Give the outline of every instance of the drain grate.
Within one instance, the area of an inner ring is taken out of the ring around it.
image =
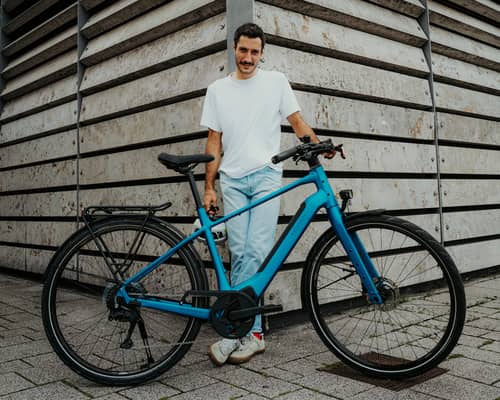
[[[447,370],[439,367],[436,367],[416,377],[399,380],[392,379],[376,378],[365,375],[341,362],[337,362],[337,363],[318,368],[319,371],[327,372],[359,381],[367,383],[393,391],[398,391],[409,388],[415,385],[426,381],[447,372]],[[395,364],[396,362],[407,361],[402,359],[372,352],[363,355],[363,358],[370,360],[377,360],[377,362],[383,362],[388,365]]]

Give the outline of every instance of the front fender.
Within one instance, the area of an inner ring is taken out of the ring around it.
[[[344,221],[345,222],[350,221],[357,218],[367,216],[382,215],[387,210],[383,209],[373,209],[375,210],[370,210],[359,212],[354,213],[349,215],[345,215],[343,219]]]

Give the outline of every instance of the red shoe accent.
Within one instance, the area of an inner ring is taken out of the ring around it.
[[[259,332],[252,332],[253,336],[257,338],[258,340],[262,340],[263,338],[263,334]]]

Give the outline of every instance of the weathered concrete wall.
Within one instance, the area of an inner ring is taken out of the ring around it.
[[[256,2],[256,21],[263,26],[269,37],[265,67],[280,70],[287,75],[295,88],[306,120],[323,134],[345,144],[351,156],[347,162],[336,159],[325,163],[334,175],[348,174],[349,178],[335,179],[331,183],[338,189],[349,187],[356,193],[351,208],[355,211],[380,207],[403,214],[425,228],[439,240],[443,240],[455,257],[460,271],[465,272],[499,265],[492,255],[494,246],[500,246],[500,151],[499,30],[495,25],[466,13],[429,0],[430,36],[433,53],[426,53],[427,27],[421,21],[426,7],[417,1],[356,0],[340,1],[297,1],[264,0]],[[300,271],[286,271],[279,276],[268,291],[268,298],[280,299],[292,309],[300,306],[299,291]],[[310,229],[288,262],[301,261],[311,245],[310,240],[325,228],[318,223]],[[283,214],[293,215],[292,201],[287,198],[282,207]],[[289,162],[285,167],[293,171],[304,167]],[[467,255],[468,250],[477,252],[477,257]],[[284,143],[291,144],[293,139],[287,137]]]
[[[183,154],[203,151],[206,134],[199,125],[205,89],[213,80],[225,76],[228,70],[226,0],[123,0],[107,3],[100,0],[41,1],[28,16],[20,9],[7,15],[2,29],[9,36],[2,53],[7,57],[2,70],[0,133],[0,265],[42,274],[53,251],[76,226],[81,207],[97,204],[154,204],[170,199],[175,205],[162,215],[176,220],[181,231],[190,232],[195,209],[188,186],[155,160],[161,150]],[[265,0],[253,2],[254,21],[263,27],[268,37],[263,68],[283,71],[292,83],[306,121],[323,135],[344,144],[350,156],[345,162],[338,158],[326,162],[334,189],[353,188],[355,195],[350,211],[385,208],[417,223],[447,245],[462,272],[497,266],[500,241],[500,34],[497,10],[480,1],[455,1],[453,9],[438,1],[428,1],[430,27],[425,24],[426,7],[418,0]],[[320,222],[313,223],[266,294],[266,301],[282,302],[286,310],[299,309],[300,266],[313,242],[327,226]],[[311,188],[303,188],[283,197],[281,215],[291,217]],[[283,149],[297,143],[284,122]],[[20,30],[51,9],[50,18],[24,31]],[[305,167],[287,161],[284,173],[298,172]],[[203,167],[197,169],[198,187],[203,188]],[[197,245],[204,258],[208,256],[202,245]]]

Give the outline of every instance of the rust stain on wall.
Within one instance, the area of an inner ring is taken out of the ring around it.
[[[324,40],[328,46],[330,48],[334,48],[335,46],[334,40],[331,38],[330,37],[327,32],[323,32],[322,35]]]
[[[275,34],[278,35],[280,34],[279,18],[278,16],[274,16],[273,21],[274,19],[275,30]]]
[[[409,132],[412,137],[417,138],[421,133],[421,131],[423,123],[423,116],[420,116],[416,121],[415,125],[411,128],[410,128]]]

